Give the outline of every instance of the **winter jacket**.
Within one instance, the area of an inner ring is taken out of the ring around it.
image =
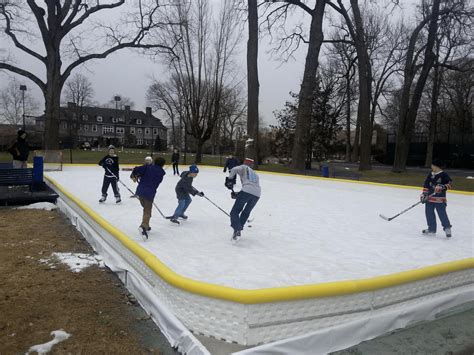
[[[98,165],[102,166],[104,169],[106,178],[107,177],[114,177],[114,174],[117,179],[119,178],[119,160],[118,156],[113,156],[107,155],[99,161]]]
[[[178,151],[177,153],[173,153],[171,157],[171,162],[174,163],[178,163],[180,158],[180,154]]]
[[[27,161],[28,160],[29,152],[29,148],[28,144],[25,139],[21,138],[18,138],[17,140],[12,146],[9,151],[11,154],[13,158],[13,160],[23,161]]]
[[[242,187],[241,191],[243,191],[253,195],[260,198],[261,192],[261,188],[259,184],[259,178],[253,169],[246,165],[242,165],[235,167],[231,171],[230,169],[229,179],[234,179],[236,175],[240,176]]]
[[[233,157],[232,158],[228,158],[225,163],[224,170],[222,171],[226,172],[227,170],[231,171],[230,170],[239,165],[239,160],[237,158]]]
[[[194,196],[200,192],[192,186],[193,181],[193,177],[187,176],[191,173],[188,171],[183,171],[180,176],[181,178],[177,184],[175,189],[178,201],[179,200],[183,200],[188,199],[190,198],[190,194]]]
[[[131,176],[138,178],[139,182],[136,191],[136,195],[144,198],[148,200],[153,200],[156,194],[156,191],[162,181],[164,176],[166,173],[163,168],[157,165],[143,165],[134,168],[132,172]]]
[[[425,180],[423,187],[423,193],[430,195],[434,193],[437,185],[442,185],[442,191],[428,198],[428,202],[439,203],[447,203],[446,195],[446,191],[451,188],[452,181],[448,174],[443,171],[437,172],[439,173],[430,172]]]

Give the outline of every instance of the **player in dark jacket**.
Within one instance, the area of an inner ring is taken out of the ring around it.
[[[12,156],[13,160],[13,168],[27,168],[27,162],[29,154],[29,148],[28,144],[26,140],[26,132],[23,130],[19,130],[17,133],[17,141],[13,144],[9,150]]]
[[[136,190],[136,193],[143,208],[143,215],[140,227],[142,234],[148,237],[147,232],[151,229],[149,223],[151,216],[154,198],[155,198],[157,188],[161,183],[165,174],[163,167],[165,163],[165,159],[161,157],[156,157],[153,164],[146,164],[134,168],[131,175],[131,179],[135,182],[138,182],[138,186]]]
[[[421,201],[425,204],[425,212],[428,228],[422,231],[423,234],[428,235],[435,235],[437,228],[435,210],[436,210],[444,230],[447,238],[451,238],[451,225],[446,212],[447,201],[446,196],[446,191],[451,188],[452,181],[448,174],[442,170],[443,162],[438,159],[433,159],[431,166],[433,172],[430,172],[425,180],[423,187],[423,192],[420,197]]]
[[[179,175],[179,166],[180,154],[178,150],[176,149],[174,149],[171,158],[171,160],[173,168],[173,175]]]
[[[177,184],[175,189],[178,201],[178,205],[174,213],[170,218],[171,222],[179,224],[178,218],[187,219],[188,217],[184,213],[187,209],[192,201],[190,195],[197,195],[203,197],[204,193],[199,191],[192,186],[193,180],[198,174],[200,169],[195,165],[191,165],[188,171],[182,172],[180,181]]]
[[[234,155],[230,155],[226,160],[223,172],[226,172],[228,169],[229,171],[233,168],[240,165],[239,160],[235,157],[232,156]]]
[[[98,164],[104,168],[104,176],[102,188],[102,196],[99,202],[102,203],[106,201],[107,197],[107,192],[110,184],[111,185],[116,199],[116,203],[121,203],[121,198],[117,184],[117,182],[119,179],[119,159],[115,152],[115,147],[111,144],[108,149],[108,153],[105,157],[100,160]]]

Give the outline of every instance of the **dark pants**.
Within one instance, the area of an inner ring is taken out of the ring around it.
[[[248,219],[252,210],[258,202],[259,197],[253,195],[243,191],[240,191],[237,195],[237,197],[233,207],[230,213],[231,225],[234,231],[241,231]]]
[[[174,162],[172,163],[173,169],[173,175],[177,174],[178,175],[179,175],[178,162]]]
[[[179,217],[182,217],[192,201],[193,200],[189,197],[185,199],[178,200],[178,205],[173,215],[173,218],[176,219]]]
[[[427,221],[428,226],[428,230],[432,232],[436,232],[437,228],[436,218],[435,213],[435,208],[439,218],[444,229],[445,228],[450,228],[451,225],[446,212],[446,203],[437,203],[427,202],[425,205],[425,213]]]
[[[110,177],[104,176],[102,188],[102,194],[103,196],[107,196],[107,191],[109,187],[109,185],[111,185],[113,190],[115,198],[116,197],[120,197],[119,189],[118,188],[117,183],[117,179],[114,177]]]

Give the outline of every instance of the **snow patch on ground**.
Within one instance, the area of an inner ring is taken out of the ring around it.
[[[468,176],[465,178],[470,179],[474,179],[474,176]]]
[[[19,207],[16,209],[34,209],[51,211],[57,209],[57,207],[55,204],[47,202],[38,202],[40,203],[36,203],[24,206]]]
[[[51,335],[54,336],[54,339],[46,343],[42,344],[35,345],[30,347],[27,353],[26,352],[27,355],[31,353],[36,352],[40,355],[46,354],[51,351],[53,346],[67,339],[72,335],[68,333],[61,329],[60,330],[56,330],[51,332]]]
[[[104,267],[104,263],[100,255],[94,255],[82,253],[53,253],[50,258],[38,260],[42,263],[48,265],[52,268],[55,268],[55,262],[59,261],[60,262],[65,264],[74,272],[80,272],[84,269],[94,265],[98,265],[100,267]]]

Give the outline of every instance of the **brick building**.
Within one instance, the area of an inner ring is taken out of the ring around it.
[[[77,106],[73,103],[68,103],[67,107],[61,107],[60,127],[59,135],[63,148],[68,148],[71,144],[76,146],[88,141],[93,146],[114,144],[118,146],[123,145],[127,147],[144,147],[157,146],[157,138],[160,138],[159,149],[166,149],[167,145],[167,129],[158,118],[153,115],[150,107],[147,107],[145,112],[141,111],[131,110],[129,105],[122,110],[117,110],[113,108],[89,107],[81,107]],[[36,131],[44,132],[44,115],[36,118],[35,125]]]

